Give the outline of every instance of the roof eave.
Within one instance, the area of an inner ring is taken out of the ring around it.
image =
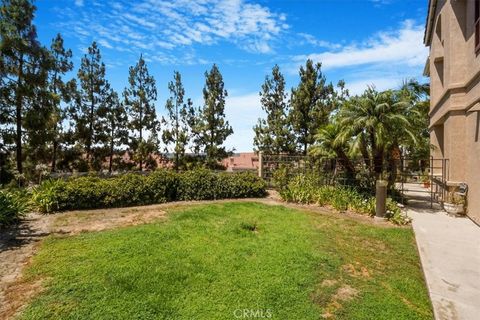
[[[424,43],[426,46],[430,46],[431,42],[432,34],[433,29],[434,17],[436,11],[437,1],[439,0],[429,0],[428,10],[425,29],[424,39]]]

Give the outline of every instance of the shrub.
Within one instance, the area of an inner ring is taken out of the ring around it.
[[[219,198],[241,198],[258,197],[262,197],[266,195],[266,183],[255,174],[251,172],[241,172],[233,174],[229,173],[220,173],[218,176],[218,185],[217,196]]]
[[[251,172],[229,173],[217,173],[204,169],[196,169],[198,170],[186,171],[180,175],[178,191],[178,200],[206,200],[232,198],[263,197],[265,194],[266,185],[264,181]]]
[[[32,200],[40,212],[48,212],[64,210],[68,207],[66,191],[67,183],[62,180],[45,180],[41,185],[34,188],[32,194]]]
[[[28,197],[25,191],[13,190],[0,190],[0,228],[8,226],[18,222],[23,214],[27,211],[28,207]]]
[[[330,206],[339,211],[344,211],[349,210],[372,216],[375,215],[375,197],[362,193],[351,187],[322,185],[317,175],[305,174],[300,174],[295,176],[279,190],[282,199],[286,201],[307,204],[317,204],[321,206]],[[400,209],[395,201],[387,199],[387,209],[386,218],[396,224],[406,224],[411,221],[402,214]]]
[[[118,177],[100,180],[96,182],[98,186],[104,185],[108,188],[107,192],[99,199],[92,199],[94,204],[100,204],[100,206],[109,207],[119,207],[137,205],[141,205],[153,203],[151,195],[153,191],[146,187],[146,177],[136,174],[129,173]]]
[[[218,175],[211,171],[203,168],[198,169],[184,172],[179,175],[179,184],[177,192],[178,200],[208,200],[217,199],[218,187]]]
[[[146,177],[145,185],[145,189],[149,191],[150,195],[150,199],[152,203],[161,203],[173,201],[177,200],[177,192],[179,180],[178,174],[173,171],[169,170],[157,170],[152,173]]]
[[[167,170],[158,170],[149,175],[129,174],[111,178],[90,177],[81,177],[64,180],[52,180],[46,181],[33,190],[33,200],[39,211],[46,213],[56,211],[113,207],[153,204],[179,200],[204,200],[230,198],[260,197],[265,195],[266,186],[263,180],[252,173],[217,173],[204,169],[200,169],[179,173]]]

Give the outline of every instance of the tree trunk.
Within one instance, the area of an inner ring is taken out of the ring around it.
[[[139,101],[140,111],[140,115],[139,124],[140,128],[139,130],[140,142],[140,146],[142,146],[143,142],[143,118],[143,112],[142,105],[141,101]],[[140,171],[143,171],[143,150],[140,150],[140,157],[139,161]]]
[[[21,174],[23,173],[22,150],[22,108],[23,100],[21,96],[17,96],[16,115],[16,163],[18,172]]]
[[[23,97],[23,93],[20,89],[22,84],[23,76],[23,53],[19,60],[19,66],[17,82],[17,87],[18,85],[16,96],[16,140],[15,138],[16,144],[16,161],[17,171],[21,174],[23,173],[22,150],[22,117]]]
[[[360,151],[362,155],[364,162],[370,172],[372,171],[371,167],[372,165],[369,154],[368,155],[367,145],[365,139],[365,137],[362,133],[360,147]]]
[[[112,136],[110,147],[109,165],[109,173],[113,172],[112,171],[113,158],[114,150],[114,141]]]
[[[376,179],[379,179],[381,176],[383,169],[383,151],[381,150],[375,150],[374,163],[375,175]]]
[[[93,135],[93,115],[94,111],[93,94],[92,96],[92,100],[90,110],[89,130],[89,136],[87,142],[87,161],[89,164],[90,166],[91,154],[92,145]]]
[[[54,138],[53,143],[52,149],[53,147],[52,154],[52,159],[51,168],[51,172],[55,172],[56,170],[56,163],[57,153],[58,143],[56,138]]]
[[[355,168],[353,164],[346,154],[343,149],[336,149],[337,157],[341,160],[341,164],[344,168],[346,172],[347,181],[347,185],[353,184],[355,180]]]
[[[94,101],[94,94],[93,71],[91,67],[90,74],[90,97],[91,103],[90,108],[89,131],[89,135],[87,141],[87,162],[89,166],[89,170],[91,166],[91,153],[92,147],[93,133],[94,111],[95,104]],[[93,66],[93,56],[91,59],[91,66],[92,66]]]
[[[178,104],[176,103],[175,109],[176,108],[175,113],[176,111],[176,115],[175,122],[176,120],[175,127],[175,170],[178,171],[179,163],[179,153],[178,155],[179,149],[179,125],[178,121],[179,115],[178,108]]]
[[[54,125],[53,132],[54,130],[52,149],[51,169],[52,173],[56,171],[56,166],[57,150],[58,146],[57,135],[57,131],[58,127],[56,122]],[[57,92],[56,90],[56,86],[57,72],[55,72],[53,78],[53,92],[55,96]],[[59,106],[55,105],[55,109]]]

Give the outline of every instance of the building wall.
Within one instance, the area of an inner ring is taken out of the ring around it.
[[[258,155],[253,152],[246,152],[244,153],[237,153],[227,158],[223,159],[221,163],[225,166],[227,171],[246,170],[257,170],[259,165],[258,160]]]
[[[467,114],[466,136],[467,146],[467,150],[469,150],[469,155],[466,159],[466,164],[465,181],[468,185],[469,189],[468,206],[468,213],[471,218],[480,224],[480,112],[472,112]]]
[[[466,0],[430,0],[436,2],[436,11],[431,13],[433,20],[433,26],[431,30],[431,41],[425,44],[430,46],[429,68],[430,72],[431,85],[430,130],[433,157],[449,159],[449,177],[450,183],[465,182],[469,185],[468,202],[468,214],[474,220],[480,223],[480,106],[480,55],[475,53],[474,21],[474,2]]]

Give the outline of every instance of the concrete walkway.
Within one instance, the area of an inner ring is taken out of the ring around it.
[[[413,218],[413,226],[424,272],[434,310],[436,320],[453,319],[471,320],[480,319],[480,227],[467,218],[450,216],[439,209],[430,209],[428,202],[423,206],[418,202],[407,208],[408,215]]]

